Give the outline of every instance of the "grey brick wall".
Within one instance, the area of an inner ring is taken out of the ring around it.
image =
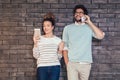
[[[105,38],[101,41],[95,40],[94,38],[93,43],[93,57],[94,63],[92,64],[92,68],[90,76],[90,80],[120,80],[120,28],[120,0],[0,0],[0,80],[36,80],[36,60],[33,58],[32,53],[33,43],[32,38],[33,34],[33,30],[36,26],[41,28],[41,22],[44,14],[49,11],[54,13],[56,17],[56,23],[55,34],[60,37],[61,37],[64,26],[68,24],[72,23],[72,11],[73,7],[77,4],[83,4],[87,7],[89,11],[89,15],[90,15],[93,22],[103,30],[106,34]],[[66,76],[66,72],[65,65],[62,63],[61,69],[60,80],[67,80]]]

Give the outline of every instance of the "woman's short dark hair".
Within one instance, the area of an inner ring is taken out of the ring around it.
[[[89,15],[88,14],[87,8],[83,5],[76,5],[73,10],[73,13],[74,15],[77,9],[82,9],[83,10],[85,15]]]

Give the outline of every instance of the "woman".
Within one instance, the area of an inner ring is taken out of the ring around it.
[[[33,37],[34,42],[33,55],[35,59],[36,57],[37,61],[37,80],[59,80],[60,70],[60,66],[59,57],[62,57],[58,55],[62,55],[62,50],[64,46],[64,44],[61,39],[56,36],[53,34],[53,30],[55,25],[54,15],[51,13],[49,13],[45,15],[44,18],[43,23],[42,21],[44,35],[43,35],[39,37]]]

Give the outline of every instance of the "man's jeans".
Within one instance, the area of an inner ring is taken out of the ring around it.
[[[48,66],[42,67],[38,67],[37,72],[37,80],[59,80],[60,70],[60,65],[55,65],[57,66]]]

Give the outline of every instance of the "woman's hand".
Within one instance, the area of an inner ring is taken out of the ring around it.
[[[41,38],[38,36],[33,36],[34,46],[35,47],[37,47],[38,40]]]

